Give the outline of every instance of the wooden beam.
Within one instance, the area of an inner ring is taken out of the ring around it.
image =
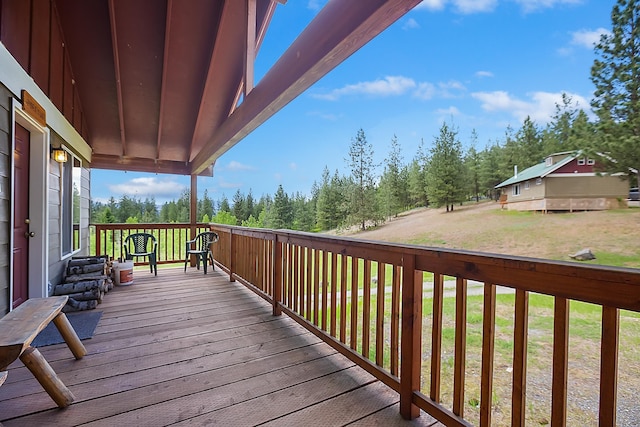
[[[185,175],[190,175],[190,165],[184,162],[160,160],[156,161],[152,159],[135,158],[131,158],[98,154],[92,156],[90,167],[98,169],[145,172],[152,173],[159,173]],[[199,176],[213,176],[213,165],[210,165],[199,174]]]
[[[244,78],[244,95],[245,97],[250,93],[254,86],[254,65],[256,54],[256,22],[257,18],[256,13],[256,0],[245,0],[246,2],[247,13],[246,26],[245,51]]]
[[[115,1],[113,0],[109,0],[109,13],[111,29],[115,74],[116,90],[118,107],[118,111],[120,130],[120,134],[122,149],[121,156],[127,156],[127,147],[125,133],[124,113],[123,104],[123,99],[121,81],[121,74],[118,45],[116,22]]]
[[[193,172],[198,173],[210,164],[309,87],[418,4],[422,0],[370,0],[366,1],[334,0],[327,4],[280,58],[228,119],[222,123],[213,137],[207,142],[193,159],[192,164]]]

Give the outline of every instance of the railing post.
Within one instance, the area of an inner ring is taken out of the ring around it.
[[[101,241],[101,229],[97,224],[95,227],[95,255],[98,256],[100,255]]]
[[[512,389],[512,419],[511,426],[516,427],[525,425],[526,401],[526,379],[528,318],[528,292],[521,289],[517,289],[515,299],[514,340],[513,372]]]
[[[230,235],[229,244],[229,279],[230,283],[235,281],[234,274],[234,264],[235,264],[234,260],[235,256],[234,251],[234,240],[233,229],[229,228]]]
[[[406,255],[403,257],[402,272],[402,323],[401,346],[400,393],[400,412],[402,417],[406,419],[413,419],[418,417],[420,413],[418,407],[412,403],[413,393],[420,390],[421,350],[420,346],[421,330],[422,290],[422,282],[416,280],[415,265],[415,255]]]
[[[281,309],[280,305],[282,297],[283,281],[283,263],[282,254],[283,256],[282,244],[278,239],[278,235],[274,232],[273,239],[273,262],[272,270],[273,278],[272,282],[273,286],[273,315],[277,316],[281,315]]]
[[[618,359],[620,312],[618,308],[607,306],[602,306],[602,324],[600,370],[600,392],[599,415],[599,426],[616,426],[617,393]]]

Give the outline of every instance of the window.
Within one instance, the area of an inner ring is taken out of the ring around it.
[[[536,179],[536,185],[541,185],[542,183],[542,177],[541,179],[540,177]]]
[[[588,157],[587,162],[586,164],[589,165],[593,165],[595,164],[595,160],[593,159],[589,159]]]
[[[553,158],[551,157],[547,157],[545,160],[545,166],[548,167],[553,165]]]
[[[530,188],[530,182],[528,181],[527,180],[524,184],[524,189],[527,190]]]
[[[515,196],[520,195],[521,191],[520,186],[520,184],[514,184],[512,188],[512,192],[513,196]]]
[[[62,164],[61,183],[61,213],[62,219],[61,232],[62,256],[68,255],[80,249],[80,208],[81,164],[80,160],[68,151],[67,161]]]
[[[580,165],[585,165],[585,158],[580,158],[579,160],[578,158],[577,164]]]

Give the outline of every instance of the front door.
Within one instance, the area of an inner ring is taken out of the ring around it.
[[[28,299],[28,278],[29,270],[28,265],[29,243],[29,169],[30,147],[30,134],[28,130],[16,123],[15,127],[14,172],[14,222],[13,245],[13,298],[12,305],[14,309]]]

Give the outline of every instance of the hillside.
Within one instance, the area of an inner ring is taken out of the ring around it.
[[[640,268],[640,246],[636,240],[640,226],[640,209],[632,208],[622,210],[567,213],[547,213],[517,212],[501,210],[499,204],[492,202],[482,202],[455,207],[455,211],[447,213],[444,209],[418,209],[407,212],[377,228],[363,232],[345,232],[341,234],[366,239],[419,244],[431,246],[472,250],[476,251],[570,261],[569,255],[589,247],[598,258],[592,263]]]

